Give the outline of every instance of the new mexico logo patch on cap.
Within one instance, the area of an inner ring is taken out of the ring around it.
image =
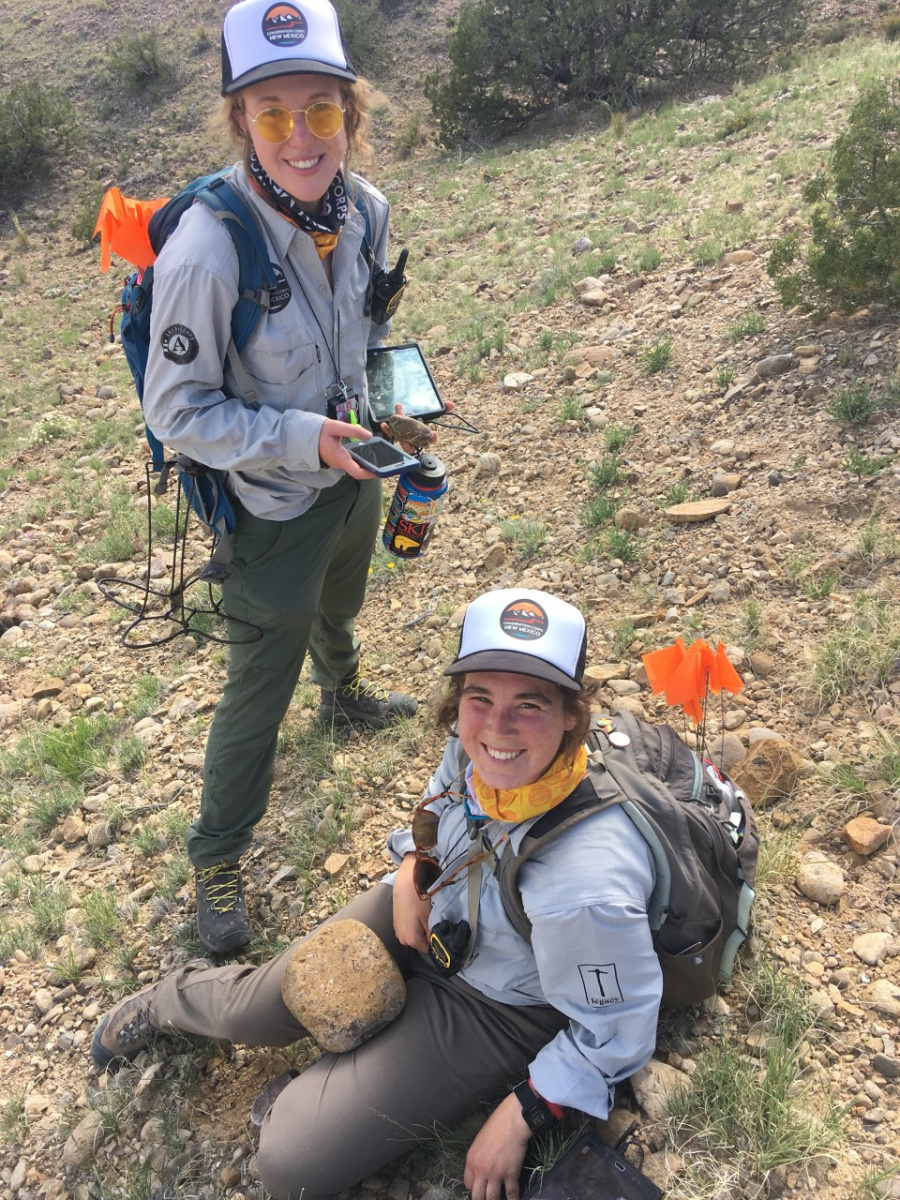
[[[279,3],[274,5],[267,10],[263,18],[262,31],[266,39],[273,45],[280,48],[289,48],[303,42],[308,35],[308,24],[302,12],[292,4]]]
[[[531,600],[521,599],[512,602],[501,612],[500,625],[504,633],[513,638],[528,640],[534,640],[542,637],[547,632],[548,622],[547,615],[541,606]]]

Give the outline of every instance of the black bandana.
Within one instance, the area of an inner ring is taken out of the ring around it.
[[[259,190],[270,199],[279,213],[310,235],[321,234],[332,234],[336,242],[346,220],[348,208],[346,187],[342,172],[338,172],[332,181],[323,199],[321,212],[312,214],[302,207],[297,200],[284,189],[275,183],[261,166],[255,152],[250,153],[250,173],[253,181]]]

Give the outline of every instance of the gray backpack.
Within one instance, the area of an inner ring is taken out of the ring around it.
[[[663,975],[663,1005],[675,1008],[696,1004],[714,993],[719,982],[730,979],[737,950],[747,937],[759,843],[755,819],[747,797],[713,766],[691,751],[669,725],[652,726],[621,710],[612,717],[596,717],[588,737],[589,769],[580,786],[561,804],[541,817],[524,837],[517,855],[508,842],[495,868],[506,913],[519,934],[530,942],[530,927],[516,879],[523,864],[550,842],[588,817],[615,804],[620,806],[646,841],[655,862],[656,882],[647,913]]]

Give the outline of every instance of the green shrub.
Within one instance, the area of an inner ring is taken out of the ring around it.
[[[811,236],[805,247],[798,232],[777,240],[766,267],[784,304],[797,306],[806,311],[850,310],[872,302],[900,305],[900,228],[896,215],[900,202],[900,81],[879,82],[865,89],[851,111],[847,128],[835,141],[827,175],[816,176],[804,188],[804,199],[813,206],[810,216]]]
[[[741,315],[728,327],[727,334],[729,340],[736,341],[755,336],[765,330],[765,321],[762,315],[754,309]]]
[[[892,41],[900,39],[900,14],[892,14],[884,17],[879,23],[877,28],[886,41]]]
[[[872,395],[871,388],[859,381],[854,381],[849,387],[838,390],[826,411],[836,420],[851,427],[861,427],[884,406],[882,397]]]
[[[653,343],[641,348],[638,355],[639,365],[646,374],[656,373],[664,369],[670,364],[672,349],[672,337],[667,335],[660,338]]]
[[[113,39],[107,47],[106,60],[108,76],[132,95],[139,95],[157,88],[174,80],[176,72],[174,67],[161,51],[159,34],[156,30],[141,31],[128,31]]]
[[[20,186],[45,175],[48,170],[59,165],[60,158],[78,143],[75,109],[62,91],[34,78],[14,85],[0,98],[0,201],[5,202],[19,190]]]
[[[637,0],[627,5],[605,0],[464,0],[449,48],[450,73],[426,76],[425,93],[431,104],[442,142],[451,145],[489,133],[500,133],[560,104],[601,100],[614,106],[632,100],[649,78],[666,81],[685,80],[707,70],[738,70],[766,57],[770,48],[794,37],[799,7],[797,0],[724,0],[689,6],[678,0]]]
[[[79,199],[77,210],[71,226],[72,237],[88,246],[93,241],[97,218],[103,198],[103,186],[99,183],[95,183],[88,186]]]

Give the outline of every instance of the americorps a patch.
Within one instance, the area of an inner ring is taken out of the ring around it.
[[[163,354],[166,359],[178,365],[184,365],[190,363],[196,358],[199,351],[199,343],[193,331],[188,327],[182,324],[173,324],[163,331],[160,341]]]
[[[590,1006],[599,1008],[623,1002],[623,998],[615,964],[583,964],[578,967],[581,976],[587,1002]]]

